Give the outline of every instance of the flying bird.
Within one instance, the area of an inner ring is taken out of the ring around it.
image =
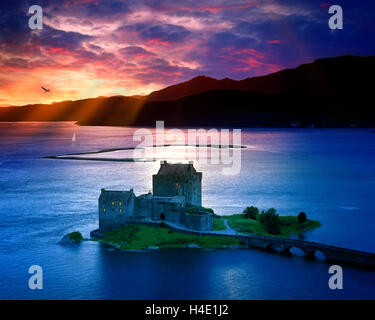
[[[44,91],[45,93],[50,92],[51,92],[50,89],[47,89],[42,86],[41,87]]]

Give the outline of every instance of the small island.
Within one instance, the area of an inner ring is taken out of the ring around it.
[[[247,207],[242,213],[225,216],[216,215],[213,210],[202,206],[202,173],[195,170],[192,162],[173,164],[162,161],[159,171],[152,177],[153,193],[136,196],[133,189],[126,191],[119,191],[102,189],[99,199],[99,228],[90,233],[92,239],[84,239],[79,231],[72,232],[64,236],[60,242],[62,244],[77,244],[83,241],[97,241],[121,250],[134,251],[152,250],[168,248],[188,248],[211,249],[236,248],[246,247],[246,236],[270,236],[282,238],[294,234],[298,234],[319,227],[320,222],[307,219],[306,213],[301,212],[296,216],[279,216],[274,208],[261,211],[253,206]]]
[[[273,208],[260,212],[258,208],[252,206],[246,208],[242,214],[235,214],[227,216],[215,216],[213,219],[213,229],[210,234],[206,233],[203,235],[198,233],[175,230],[165,222],[158,224],[129,224],[113,231],[96,234],[100,236],[85,240],[79,231],[69,233],[63,237],[59,244],[78,244],[84,241],[97,241],[123,251],[136,251],[155,250],[171,248],[212,249],[226,249],[247,248],[245,242],[241,239],[241,235],[253,235],[286,237],[293,234],[300,234],[308,230],[320,227],[320,222],[307,219],[306,215],[303,211],[297,216],[279,216]],[[210,211],[209,207],[204,209]]]
[[[59,242],[59,244],[64,244],[62,245],[71,244],[77,244],[81,243],[84,239],[82,235],[79,231],[75,231],[70,233],[69,233],[64,236]]]
[[[160,225],[128,225],[112,232],[105,233],[103,239],[97,240],[121,250],[136,251],[148,249],[151,250],[170,248],[221,249],[246,248],[244,241],[238,238],[241,234],[252,235],[286,237],[295,234],[300,234],[306,231],[314,229],[321,226],[320,222],[313,220],[309,220],[304,212],[300,212],[298,216],[279,216],[274,208],[259,212],[258,208],[252,206],[246,208],[242,214],[235,214],[228,216],[215,216],[213,219],[213,231],[211,235],[197,235],[176,231],[169,227],[167,223],[161,221]],[[208,207],[204,210],[210,210]]]

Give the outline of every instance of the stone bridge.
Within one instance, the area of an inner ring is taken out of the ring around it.
[[[316,252],[320,251],[324,255],[326,260],[347,263],[365,265],[375,267],[375,254],[371,253],[348,249],[312,242],[285,238],[269,237],[249,235],[250,236],[243,235],[237,236],[246,242],[249,247],[273,250],[282,253],[289,253],[290,248],[298,248],[304,252],[305,257],[310,258],[314,258]]]

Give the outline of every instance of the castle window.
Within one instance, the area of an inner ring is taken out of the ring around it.
[[[106,208],[103,208],[103,212],[106,212]]]
[[[120,210],[120,213],[122,213],[122,209],[120,208],[119,212]]]
[[[119,202],[119,206],[122,206],[122,202],[120,200]]]
[[[112,206],[114,206],[114,204],[116,203],[112,202]]]

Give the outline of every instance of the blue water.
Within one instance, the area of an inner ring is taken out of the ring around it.
[[[132,139],[133,128],[79,127],[71,123],[0,123],[0,299],[352,299],[375,299],[375,272],[344,265],[344,289],[332,291],[328,287],[328,263],[307,261],[298,256],[288,257],[255,250],[170,250],[146,253],[127,253],[115,251],[97,243],[86,242],[76,248],[57,245],[60,238],[68,232],[79,230],[86,236],[97,227],[97,200],[101,188],[116,189],[134,188],[137,195],[151,190],[151,175],[158,170],[158,163],[130,163],[42,159],[43,156],[95,151],[101,149],[134,146]],[[248,205],[255,205],[263,209],[275,207],[281,215],[296,214],[303,209],[310,218],[322,221],[322,227],[306,233],[303,239],[367,251],[375,253],[375,135],[364,129],[242,129],[242,144],[251,147],[243,150],[241,174],[236,176],[222,176],[216,166],[203,165],[203,204],[221,214],[239,213]],[[42,266],[44,274],[44,290],[28,289],[28,267],[35,264]],[[71,138],[75,131],[77,139],[73,145]]]

